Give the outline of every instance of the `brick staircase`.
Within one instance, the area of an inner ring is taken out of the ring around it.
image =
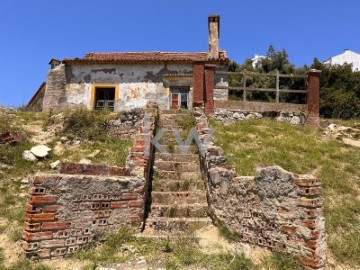
[[[200,161],[197,147],[193,144],[185,155],[181,151],[181,147],[177,143],[171,128],[176,127],[180,132],[185,129],[184,122],[184,118],[188,125],[188,121],[190,117],[186,111],[161,111],[159,121],[160,125],[158,129],[163,128],[168,129],[164,136],[159,140],[160,144],[166,148],[169,153],[162,153],[155,149],[150,212],[145,224],[144,236],[148,236],[165,237],[191,229],[195,230],[204,226],[211,224],[211,220],[208,216],[208,205],[206,199],[205,187],[200,169]]]

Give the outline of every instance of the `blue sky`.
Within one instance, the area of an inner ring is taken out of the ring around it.
[[[256,53],[264,54],[270,43],[278,50],[284,48],[288,51],[291,61],[297,65],[311,64],[314,57],[318,57],[322,61],[334,55],[339,54],[346,48],[360,53],[360,37],[359,33],[360,21],[360,4],[358,0],[255,0],[249,1],[227,0],[78,0],[50,1],[46,0],[0,0],[0,52],[1,56],[0,73],[0,104],[14,106],[27,103],[42,82],[46,80],[46,73],[49,68],[48,62],[51,58],[80,57],[88,52],[101,51],[207,51],[207,15],[214,14],[221,14],[221,48],[228,51],[228,56],[233,60],[240,62]]]

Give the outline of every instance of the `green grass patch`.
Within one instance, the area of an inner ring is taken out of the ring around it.
[[[262,265],[263,269],[287,270],[305,270],[305,267],[303,266],[291,256],[291,255],[279,252],[274,252],[268,257],[263,260]]]

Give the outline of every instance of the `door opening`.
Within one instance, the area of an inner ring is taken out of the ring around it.
[[[171,101],[170,105],[171,109],[177,110],[180,109],[188,109],[189,107],[189,96],[190,88],[188,87],[171,87],[170,92],[171,90]]]
[[[109,110],[114,111],[115,99],[115,88],[96,88],[96,92],[95,109],[98,110]]]

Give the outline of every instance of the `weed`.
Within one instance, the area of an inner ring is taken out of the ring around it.
[[[287,270],[291,269],[292,270],[305,270],[305,268],[289,254],[287,254],[279,252],[274,252],[268,257],[263,261],[262,265],[268,269]]]
[[[172,249],[170,243],[171,242],[169,236],[167,239],[163,241],[163,252],[168,253],[172,251]]]

